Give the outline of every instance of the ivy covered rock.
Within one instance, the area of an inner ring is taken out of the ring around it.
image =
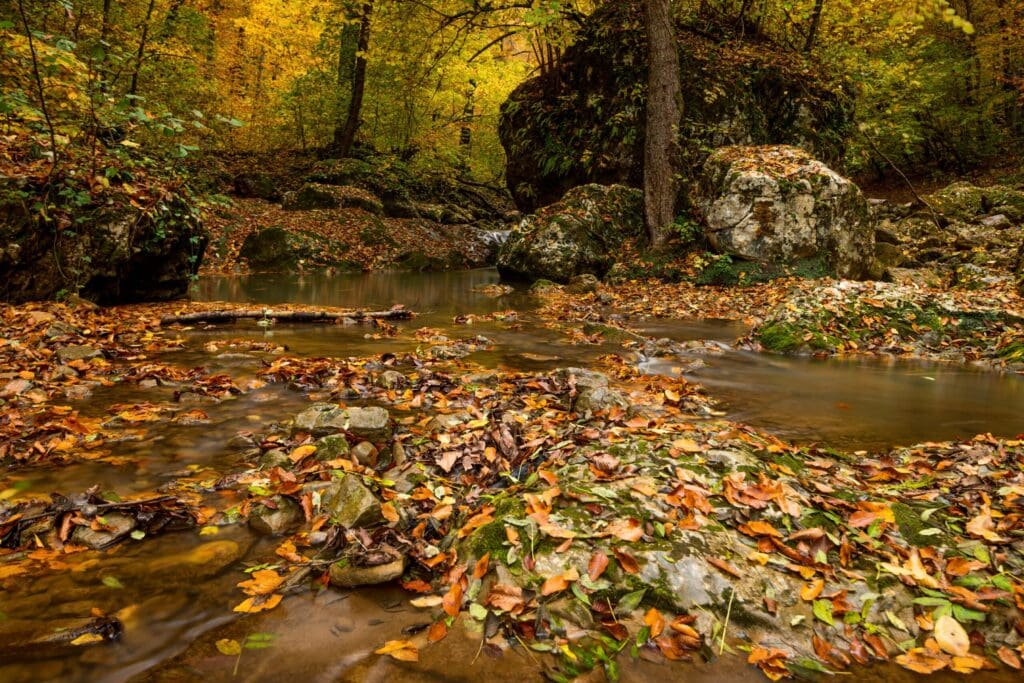
[[[124,196],[117,196],[101,204],[88,203],[73,210],[74,222],[54,210],[48,220],[31,207],[37,200],[37,189],[25,186],[18,188],[10,181],[0,183],[0,298],[13,303],[54,298],[66,294],[75,294],[101,304],[113,304],[174,299],[185,294],[193,276],[197,273],[208,239],[197,209],[184,197],[161,187],[152,191],[165,193],[162,199],[130,202]]]
[[[575,44],[566,50],[554,69],[517,87],[503,106],[498,130],[507,158],[507,184],[519,209],[529,212],[559,199],[569,188],[588,183],[642,185],[646,99],[647,49],[642,4],[637,0],[604,3],[582,25]],[[683,172],[690,177],[700,166],[709,149],[729,144],[800,144],[830,163],[843,157],[843,141],[852,121],[852,100],[829,75],[796,53],[773,45],[763,36],[740,35],[735,25],[719,26],[702,21],[700,26],[678,24],[677,33],[685,107],[678,131]]]
[[[747,260],[765,263],[787,263],[824,256],[838,277],[857,279],[867,277],[873,266],[875,247],[874,228],[866,201],[857,186],[798,148],[786,146],[727,147],[717,150],[708,158],[699,181],[694,188],[694,202],[703,213],[706,221],[705,234],[712,246],[719,251]]]
[[[503,277],[520,278],[566,283],[576,276],[590,273],[602,276],[615,264],[623,246],[629,241],[641,238],[643,234],[642,192],[621,185],[605,186],[592,184],[574,188],[559,202],[523,219],[499,251],[497,266]]]

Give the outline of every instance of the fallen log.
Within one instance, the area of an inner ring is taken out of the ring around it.
[[[161,325],[205,323],[227,323],[245,319],[285,321],[296,323],[336,323],[346,318],[362,324],[373,320],[410,320],[415,314],[411,311],[398,308],[385,311],[276,311],[268,309],[220,310],[205,311],[163,317],[160,321]]]

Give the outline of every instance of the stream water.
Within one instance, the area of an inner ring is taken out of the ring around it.
[[[459,630],[423,652],[417,665],[371,654],[386,640],[400,638],[401,629],[426,623],[428,615],[409,606],[407,595],[391,587],[345,593],[333,590],[289,597],[276,610],[236,620],[230,608],[239,601],[240,568],[263,561],[274,545],[240,527],[225,527],[215,536],[180,533],[122,546],[111,552],[70,555],[69,567],[0,592],[0,640],[38,624],[49,628],[63,620],[87,616],[93,608],[121,616],[127,629],[118,643],[42,657],[30,651],[0,656],[0,682],[75,681],[276,681],[292,678],[311,681],[476,681],[485,675],[491,681],[539,680],[539,665],[521,649],[506,652],[500,662],[479,651],[479,636]],[[709,339],[722,344],[723,352],[683,358],[640,359],[649,372],[684,373],[705,385],[730,418],[795,440],[868,450],[926,440],[940,440],[989,432],[1005,437],[1024,432],[1024,382],[1021,378],[954,366],[904,362],[812,360],[738,352],[727,345],[745,330],[741,324],[717,321],[639,321],[645,333],[680,340]],[[268,305],[295,303],[383,309],[399,303],[421,314],[403,327],[435,327],[453,336],[485,335],[494,345],[468,359],[488,366],[530,370],[586,364],[614,348],[573,344],[535,319],[530,296],[518,293],[493,298],[478,290],[499,280],[493,269],[441,274],[297,275],[208,278],[199,281],[194,298]],[[16,481],[36,493],[81,491],[93,485],[121,493],[152,490],[181,475],[217,477],[235,462],[225,442],[239,430],[264,430],[271,421],[292,417],[307,399],[280,387],[264,387],[232,400],[201,406],[211,421],[202,427],[160,422],[136,438],[112,444],[123,464],[87,461],[66,467],[0,475],[0,490]],[[274,341],[298,355],[360,356],[415,348],[408,335],[382,340],[366,339],[364,327],[300,325],[268,328],[242,325],[188,333],[192,349],[171,354],[166,360],[188,366],[202,364],[244,382],[255,371],[252,357],[225,354],[214,358],[198,349],[212,339],[247,337]],[[764,678],[737,657],[724,657],[711,664],[679,666],[642,659],[625,667],[621,680],[758,681]],[[99,392],[78,407],[85,413],[116,403],[171,401],[171,390],[116,387]],[[221,638],[241,639],[254,632],[275,634],[271,648],[244,652],[240,661],[217,653],[214,643]],[[454,326],[453,316],[518,310],[519,327],[493,323]],[[912,680],[910,673],[888,667],[877,673],[882,680]],[[998,673],[983,680],[1017,680]]]

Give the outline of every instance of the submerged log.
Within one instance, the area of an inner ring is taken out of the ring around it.
[[[375,320],[408,320],[414,317],[414,312],[399,308],[386,311],[275,311],[267,309],[221,310],[205,311],[164,317],[159,321],[162,326],[177,324],[210,323],[226,323],[247,319],[285,321],[295,323],[335,323],[347,319],[363,323]]]

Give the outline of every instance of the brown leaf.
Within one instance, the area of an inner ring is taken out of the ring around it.
[[[609,563],[609,558],[603,551],[597,551],[592,556],[588,565],[588,576],[592,582],[597,580],[605,571]]]

